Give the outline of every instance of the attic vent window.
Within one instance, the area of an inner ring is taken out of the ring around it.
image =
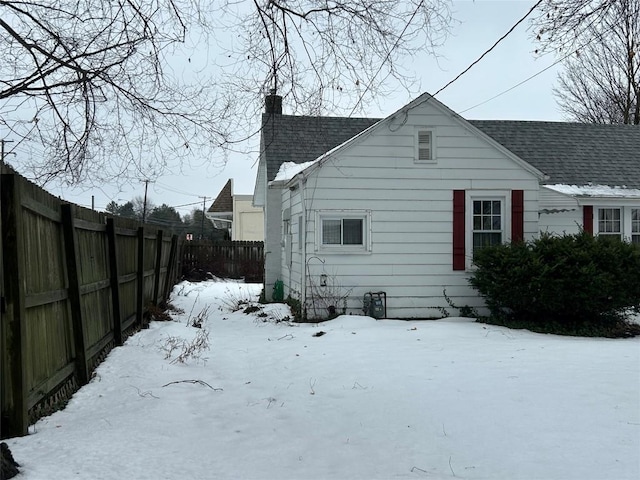
[[[416,130],[416,154],[415,161],[418,163],[436,163],[435,146],[435,137],[433,129],[420,128]]]

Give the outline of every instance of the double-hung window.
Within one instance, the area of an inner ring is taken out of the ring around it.
[[[622,225],[621,208],[600,208],[598,211],[598,234],[601,236],[605,236],[620,239],[622,234]]]
[[[631,210],[631,235],[632,243],[640,244],[640,208],[635,208]]]
[[[525,230],[524,216],[525,212],[525,190],[481,190],[453,190],[453,236],[452,250],[453,270],[470,270],[474,268],[473,260],[477,252],[481,249],[489,246],[498,245],[511,241],[519,242],[524,240]]]
[[[497,245],[503,243],[504,237],[504,207],[502,199],[472,199],[472,237],[473,251],[486,246]]]
[[[322,249],[347,252],[362,251],[369,251],[369,232],[370,213],[363,211],[322,211],[318,213],[317,220],[319,224],[318,247]]]

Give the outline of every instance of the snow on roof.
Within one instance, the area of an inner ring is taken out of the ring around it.
[[[583,186],[559,184],[555,184],[553,185],[545,185],[543,186],[557,192],[573,196],[587,196],[596,197],[619,198],[640,198],[640,189],[634,189],[617,186],[613,187],[606,185],[583,185]]]
[[[322,160],[340,149],[344,146],[367,134],[380,122],[376,120],[376,122],[350,138],[325,152],[312,161],[297,164],[293,162],[283,162],[280,167],[273,182],[285,182],[289,181],[299,173],[314,164],[318,163]],[[387,117],[392,119],[393,116]]]
[[[312,161],[298,164],[293,162],[285,162],[281,165],[275,178],[273,182],[285,182],[290,180],[296,175],[302,171],[316,162],[316,160]]]

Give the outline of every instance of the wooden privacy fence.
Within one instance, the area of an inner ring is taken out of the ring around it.
[[[25,435],[29,424],[63,405],[75,390],[88,382],[93,371],[110,350],[143,325],[146,308],[167,298],[179,274],[180,245],[177,236],[172,236],[155,226],[143,225],[133,220],[109,216],[64,202],[17,175],[3,172],[0,185],[2,244],[2,321],[0,327],[0,380],[1,432],[2,437]]]
[[[182,273],[185,278],[197,278],[200,273],[209,272],[216,276],[224,278],[244,278],[247,283],[263,283],[264,261],[264,243],[260,241],[189,241],[184,243],[182,251]]]

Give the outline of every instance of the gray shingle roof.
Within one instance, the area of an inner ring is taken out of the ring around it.
[[[314,160],[326,152],[348,140],[378,121],[380,119],[362,118],[333,117],[292,116],[288,115],[272,115],[264,113],[263,119],[262,139],[263,137],[267,170],[267,181],[274,180],[281,164],[287,162],[302,163]]]
[[[594,184],[640,188],[640,126],[628,125],[611,125],[553,122],[521,121],[469,121],[474,126],[550,177],[542,183],[551,184],[572,184],[581,185]]]
[[[543,183],[579,185],[596,184],[640,188],[640,126],[588,124],[555,122],[473,120],[470,123],[548,176]],[[301,163],[311,161],[354,136],[381,119],[374,118],[317,117],[263,114],[263,125],[268,181],[273,180],[283,162]]]
[[[209,208],[207,212],[218,213],[228,213],[233,211],[232,186],[232,181],[233,180],[229,179],[214,201]]]

